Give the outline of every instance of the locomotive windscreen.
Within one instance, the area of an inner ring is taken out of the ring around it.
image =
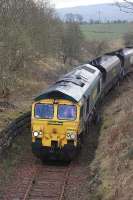
[[[76,106],[74,105],[59,105],[58,108],[58,119],[64,120],[62,119],[67,120],[75,120],[76,119],[76,115],[77,111],[76,110]]]
[[[38,103],[35,105],[35,116],[36,118],[45,119],[52,119],[54,115],[54,106],[52,104],[48,104]]]

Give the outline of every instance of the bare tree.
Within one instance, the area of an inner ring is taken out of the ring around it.
[[[51,56],[57,56],[61,50],[61,36],[63,28],[63,24],[56,15],[54,9],[50,7],[49,1],[45,0],[40,0],[36,2],[36,4],[34,0],[1,0],[0,3],[0,90],[3,95],[3,90],[8,90],[5,88],[10,88],[15,81],[17,71],[22,69],[25,65],[25,62],[38,53],[39,55],[46,56],[50,55]]]
[[[122,12],[129,13],[133,13],[133,2],[129,0],[123,0],[123,2],[116,1],[116,5],[119,7]]]
[[[69,22],[74,23],[75,22],[76,24],[76,22],[80,24],[82,24],[83,20],[83,16],[79,14],[77,14],[67,13],[65,16],[65,22],[67,23],[71,23]]]
[[[79,14],[76,14],[76,21],[80,24],[84,23],[83,22],[83,16]]]
[[[65,27],[64,34],[62,38],[62,49],[63,53],[64,63],[66,62],[67,58],[70,58],[70,64],[72,60],[73,59],[79,59],[81,49],[81,45],[83,40],[83,36],[82,31],[81,31],[79,22],[76,20],[76,16],[72,14],[67,14],[66,17],[66,22]]]
[[[94,59],[94,58],[99,56],[109,51],[110,47],[108,42],[103,40],[104,41],[93,40],[91,41],[85,41],[83,44],[82,52],[82,56],[83,56],[85,60],[90,59]]]

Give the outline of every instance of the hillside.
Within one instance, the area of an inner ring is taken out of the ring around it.
[[[91,192],[91,200],[132,200],[133,196],[133,180],[132,176],[133,174],[133,170],[132,166],[133,164],[133,136],[132,134],[133,126],[132,122],[133,116],[133,82],[132,80],[133,76],[129,76],[124,82],[122,82],[120,86],[115,88],[106,98],[103,103],[102,112],[102,123],[100,133],[99,142],[95,157],[93,161],[90,166],[90,168],[94,174],[89,184]]]
[[[127,13],[121,12],[119,8],[114,4],[98,4],[98,5],[80,6],[76,7],[68,8],[57,9],[57,12],[62,19],[64,19],[64,16],[68,13],[78,14],[82,15],[85,21],[89,21],[90,19],[97,20],[105,21],[110,20],[123,20],[132,21],[133,19],[133,15],[131,13]]]

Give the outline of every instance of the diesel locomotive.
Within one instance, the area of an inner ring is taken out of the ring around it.
[[[41,94],[36,97],[32,105],[32,115],[31,119],[32,135],[32,150],[35,155],[40,158],[47,159],[60,159],[71,160],[75,157],[77,150],[81,147],[83,139],[88,131],[89,124],[94,116],[96,115],[97,110],[97,106],[99,103],[112,87],[129,72],[133,64],[133,47],[126,47],[126,48],[105,54],[102,56],[90,61],[88,61],[84,64],[77,67],[67,74],[63,76],[54,84]]]

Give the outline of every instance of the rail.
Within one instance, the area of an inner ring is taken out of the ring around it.
[[[12,184],[12,186],[8,188],[5,192],[3,199],[10,200],[20,199],[23,200],[31,200],[35,199],[40,200],[50,200],[52,199],[57,200],[61,200],[65,199],[65,194],[67,186],[69,180],[70,172],[74,166],[71,163],[65,166],[46,165],[34,163],[34,166],[26,168],[22,172],[22,176],[21,181],[17,182],[18,184],[19,182],[18,186]],[[27,174],[26,176],[24,175]]]

